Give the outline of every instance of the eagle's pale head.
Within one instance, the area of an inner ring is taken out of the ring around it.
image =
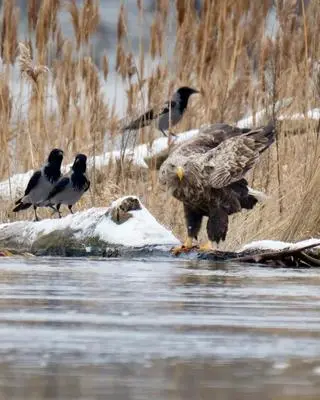
[[[182,188],[188,186],[199,186],[201,180],[199,168],[195,160],[190,160],[190,158],[179,157],[175,157],[171,156],[163,163],[160,169],[159,174],[159,181],[161,185],[166,185],[168,189],[173,190],[178,188]]]

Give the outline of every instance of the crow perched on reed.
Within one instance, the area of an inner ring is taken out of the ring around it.
[[[162,132],[164,136],[167,136],[165,131],[177,124],[182,118],[186,109],[188,104],[189,98],[192,94],[198,93],[200,92],[189,87],[181,87],[173,95],[171,100],[165,103],[161,111],[157,112],[155,109],[151,109],[129,124],[122,130],[136,130],[152,124],[154,122],[157,129],[158,129]]]

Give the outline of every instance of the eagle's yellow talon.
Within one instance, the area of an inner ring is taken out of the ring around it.
[[[199,250],[202,251],[206,252],[211,251],[212,251],[216,250],[214,246],[212,241],[209,240],[208,242],[203,245],[201,245]]]
[[[193,239],[190,237],[188,237],[184,243],[183,245],[175,247],[171,250],[171,253],[175,255],[179,255],[182,252],[186,252],[190,251],[193,247]]]

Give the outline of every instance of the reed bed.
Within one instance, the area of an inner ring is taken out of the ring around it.
[[[250,185],[269,194],[269,200],[252,211],[242,213],[232,218],[228,237],[224,246],[234,248],[249,240],[263,238],[292,240],[320,234],[320,166],[320,123],[311,119],[293,120],[292,116],[298,113],[306,115],[308,110],[320,106],[320,43],[318,37],[318,27],[320,23],[320,8],[317,0],[303,1],[297,0],[275,1],[274,11],[278,17],[278,30],[268,27],[270,1],[228,0],[203,0],[201,11],[196,9],[193,1],[177,0],[173,3],[168,0],[157,0],[148,40],[140,39],[138,56],[133,52],[125,5],[120,5],[117,30],[116,73],[126,86],[127,104],[126,120],[132,118],[150,106],[159,106],[179,85],[188,85],[200,89],[202,94],[192,100],[184,119],[175,129],[176,133],[205,124],[219,122],[234,123],[249,112],[255,113],[268,106],[269,113],[264,121],[284,114],[288,117],[278,122],[277,142],[263,158],[249,176]],[[35,168],[41,164],[52,147],[62,147],[65,152],[65,162],[71,162],[76,152],[80,151],[92,156],[102,153],[106,133],[116,142],[124,119],[115,112],[115,105],[106,102],[102,89],[103,80],[109,79],[110,69],[108,51],[101,53],[99,65],[94,62],[96,54],[91,41],[100,23],[99,2],[95,0],[84,0],[81,6],[73,0],[66,2],[56,0],[28,1],[28,36],[19,44],[18,29],[20,13],[13,0],[3,0],[1,19],[1,47],[2,69],[0,76],[0,179],[6,179],[13,174]],[[124,194],[137,194],[159,221],[174,231],[181,239],[184,235],[184,224],[181,204],[164,192],[158,185],[156,169],[141,169],[124,159],[97,170],[94,165],[90,172],[92,191],[75,207],[80,208],[104,205]],[[22,81],[29,89],[26,108],[22,111],[16,104],[9,83],[14,65],[20,68]],[[58,16],[62,9],[69,13],[74,33],[72,40],[63,36]],[[153,128],[146,128],[131,138],[131,144],[150,143],[159,135]],[[0,216],[2,220],[24,219],[27,215],[14,215],[10,212],[13,200],[2,202]],[[142,1],[137,0],[140,23],[148,29]],[[52,92],[56,96],[57,108],[50,108]],[[286,98],[286,106],[278,109],[277,102]],[[168,32],[175,26],[174,42]],[[151,60],[153,67],[151,73],[149,66]]]

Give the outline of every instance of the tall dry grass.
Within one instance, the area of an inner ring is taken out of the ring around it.
[[[128,102],[127,119],[132,118],[151,105],[156,107],[180,85],[188,85],[202,89],[202,96],[192,99],[187,114],[174,131],[179,132],[205,124],[223,121],[231,123],[241,118],[250,110],[254,113],[264,107],[269,107],[270,112],[266,119],[286,113],[288,118],[278,123],[278,141],[249,176],[250,184],[270,194],[269,201],[252,211],[243,213],[232,218],[226,246],[235,247],[246,241],[257,238],[292,239],[319,234],[320,196],[319,141],[320,123],[307,118],[302,121],[289,120],[296,113],[306,113],[310,108],[319,107],[320,97],[320,43],[318,37],[320,10],[318,0],[276,0],[275,5],[280,29],[267,33],[267,18],[271,1],[229,0],[204,0],[200,12],[196,10],[193,1],[175,0],[174,22],[172,3],[167,0],[158,0],[150,30],[150,41],[140,39],[138,56],[134,54],[125,5],[120,5],[117,30],[116,71],[125,84]],[[109,52],[102,53],[99,67],[93,61],[92,35],[97,31],[100,19],[98,0],[85,0],[81,7],[73,0],[66,3],[58,0],[28,1],[28,38],[18,46],[19,10],[12,0],[4,0],[1,17],[1,54],[3,65],[0,77],[0,179],[39,166],[53,146],[65,149],[66,161],[70,162],[76,152],[81,151],[93,156],[101,153],[106,131],[115,139],[123,122],[115,111],[115,105],[106,103],[101,88],[103,79],[110,79]],[[143,170],[123,159],[100,169],[93,167],[90,172],[92,183],[91,195],[86,196],[78,207],[88,207],[92,205],[107,205],[110,201],[123,194],[137,194],[156,217],[180,237],[184,235],[182,206],[159,188],[156,169]],[[17,109],[9,83],[14,63],[19,63],[22,77],[30,87],[26,114]],[[62,8],[69,13],[74,33],[72,40],[63,37],[58,15]],[[148,127],[129,140],[135,144],[150,142],[159,134]],[[2,202],[1,219],[25,218],[25,215],[11,215],[9,202]],[[140,25],[147,26],[142,1],[137,1]],[[289,106],[279,111],[275,104],[282,99],[289,99]],[[57,109],[50,109],[50,96],[54,91],[57,98]],[[175,26],[174,42],[167,32]],[[152,72],[147,74],[151,59],[154,66]]]

